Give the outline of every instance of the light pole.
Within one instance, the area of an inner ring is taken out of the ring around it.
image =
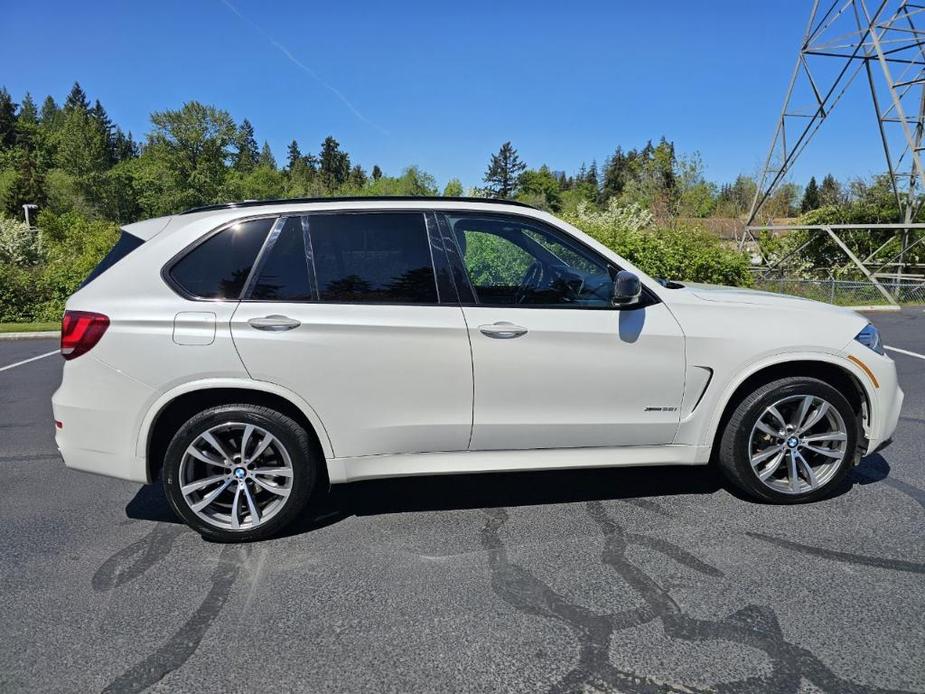
[[[30,211],[38,208],[38,205],[34,204],[23,204],[23,208],[24,212],[25,220],[28,227],[32,228],[30,217]]]

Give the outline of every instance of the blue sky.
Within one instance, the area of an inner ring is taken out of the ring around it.
[[[60,103],[76,79],[92,98],[99,98],[117,123],[139,136],[149,130],[149,114],[193,99],[228,109],[236,120],[251,119],[259,141],[267,140],[281,162],[288,142],[295,137],[304,150],[316,151],[323,137],[333,133],[356,162],[394,174],[413,163],[435,175],[440,184],[458,175],[466,186],[479,184],[490,154],[510,139],[528,164],[573,172],[582,162],[603,161],[618,144],[629,149],[666,135],[683,152],[701,152],[707,178],[719,182],[758,170],[765,155],[810,7],[810,0],[743,2],[737,0],[559,3],[470,1],[465,3],[269,2],[265,0],[168,0],[156,3],[90,2],[7,3],[0,32],[0,80],[18,101],[28,89],[39,103],[50,92]],[[797,183],[830,171],[840,178],[871,175],[884,169],[871,108],[859,83],[806,151],[793,175]]]

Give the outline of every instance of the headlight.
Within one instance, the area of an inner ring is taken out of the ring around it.
[[[884,352],[879,331],[873,324],[867,324],[858,334],[854,339],[882,356]]]

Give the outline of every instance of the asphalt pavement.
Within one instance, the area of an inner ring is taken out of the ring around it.
[[[66,470],[56,454],[49,398],[60,380],[62,361],[55,355],[3,369],[57,348],[53,340],[0,342],[0,692],[236,692],[257,691],[346,692],[732,691],[833,692],[925,691],[925,359],[893,352],[907,400],[893,446],[861,461],[845,493],[815,504],[782,508],[739,499],[710,468],[666,468],[481,475],[361,482],[318,498],[313,512],[283,538],[244,546],[209,544],[173,518],[160,489]],[[891,346],[925,355],[925,312],[921,308],[871,316]]]

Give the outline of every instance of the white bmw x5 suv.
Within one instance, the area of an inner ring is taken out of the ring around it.
[[[603,466],[702,465],[714,460],[733,483],[760,501],[789,503],[817,500],[839,486],[861,455],[885,445],[896,427],[903,395],[875,328],[857,313],[806,300],[739,289],[656,281],[572,226],[528,206],[491,200],[367,198],[229,204],[128,225],[115,247],[68,302],[62,326],[63,381],[53,398],[57,446],[71,468],[147,483],[162,477],[169,503],[184,521],[209,539],[242,540],[271,536],[304,510],[318,484],[397,476]]]

